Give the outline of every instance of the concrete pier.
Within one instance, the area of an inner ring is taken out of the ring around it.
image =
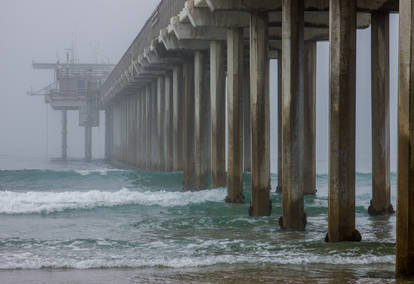
[[[282,121],[283,169],[282,186],[283,214],[279,221],[280,226],[285,229],[303,230],[306,225],[306,216],[304,212],[304,149],[309,146],[304,144],[304,114],[307,115],[304,111],[304,0],[283,0],[282,5],[282,83],[283,88]]]
[[[183,70],[182,65],[176,65],[173,70],[173,163],[174,161],[173,170],[175,171],[179,171],[183,169],[183,100]]]
[[[355,228],[355,138],[356,108],[355,104],[356,96],[356,0],[343,1],[339,0],[330,0],[330,143],[329,190],[328,229],[326,241],[334,242],[345,241],[361,241],[361,235]]]
[[[414,260],[414,209],[411,148],[413,133],[414,63],[413,18],[414,4],[408,0],[347,1],[274,0],[163,0],[102,87],[101,100],[103,109],[109,109],[107,156],[143,169],[157,171],[183,171],[183,184],[185,189],[203,189],[208,186],[210,167],[213,187],[224,187],[228,181],[227,202],[244,202],[243,189],[243,171],[251,172],[251,201],[249,212],[250,216],[270,216],[272,207],[270,200],[270,140],[269,59],[278,59],[278,150],[278,173],[277,190],[282,193],[282,208],[281,227],[290,230],[303,230],[306,225],[304,194],[316,194],[316,83],[317,41],[330,41],[330,101],[328,229],[326,242],[361,241],[361,236],[355,227],[356,39],[356,28],[372,28],[372,117],[373,191],[369,213],[374,215],[391,213],[390,175],[389,44],[389,13],[401,11],[400,30],[399,139],[397,238],[397,273],[403,275],[413,274]],[[228,168],[226,169],[226,130],[228,126]],[[135,161],[130,162],[131,154],[136,156]],[[226,74],[227,78],[227,103],[226,98]],[[226,104],[228,119],[226,127]]]
[[[372,116],[372,195],[371,205],[368,210],[370,215],[377,215],[393,213],[394,211],[391,202],[390,171],[390,109],[389,102],[390,98],[389,89],[390,76],[389,71],[389,16],[387,12],[373,12],[371,19],[372,23],[371,34],[371,82],[372,86],[371,90]]]
[[[85,161],[87,162],[91,162],[92,158],[92,127],[88,126],[85,127],[85,136],[84,134],[85,144],[84,148],[85,152]]]
[[[399,81],[398,120],[398,191],[397,212],[396,257],[396,271],[397,275],[414,275],[414,178],[414,170],[413,166],[414,156],[413,142],[414,136],[414,42],[414,5],[413,1],[407,0],[400,0],[399,60]]]
[[[62,134],[61,132],[62,138],[62,145],[61,152],[62,150],[61,156],[62,160],[66,160],[67,158],[67,110],[62,110],[62,121],[61,119],[62,127]],[[105,151],[105,154],[107,154],[107,151]]]
[[[184,173],[183,180],[183,184],[184,188],[193,188],[195,184],[195,157],[194,150],[195,144],[194,121],[194,58],[190,57],[184,64],[183,70],[184,84],[184,138],[183,169]]]
[[[258,12],[256,11],[251,13],[250,32],[250,59],[251,103],[252,151],[252,187],[251,185],[252,195],[251,206],[248,213],[252,216],[268,216],[271,214],[270,191],[270,125],[269,86],[269,67],[268,44],[268,14],[264,12]]]
[[[306,195],[315,195],[317,190],[316,189],[316,75],[317,53],[317,43],[314,41],[306,41],[304,47],[304,121],[304,171],[303,175],[304,193]]]
[[[210,128],[209,130],[210,112],[210,87],[208,67],[209,53],[204,51],[196,51],[194,59],[194,77],[195,83],[194,85],[195,109],[195,186],[199,189],[204,189],[208,187],[209,163],[209,136]]]
[[[212,152],[211,157],[212,184],[212,188],[223,187],[226,185],[226,155],[225,150],[226,136],[225,125],[226,97],[225,90],[226,86],[225,63],[225,43],[222,41],[212,41],[210,45],[210,72],[211,109],[211,119],[212,123],[211,128],[211,132],[212,136],[211,141],[211,148]]]
[[[165,155],[166,159],[165,164],[165,171],[172,171],[174,166],[173,147],[173,90],[173,86],[172,73],[167,71],[165,78],[165,126],[164,130],[165,134]]]
[[[227,64],[228,86],[227,92],[228,98],[227,104],[228,110],[228,193],[226,198],[226,202],[233,203],[244,203],[243,186],[243,139],[242,141],[243,129],[242,103],[243,95],[242,90],[243,68],[243,41],[242,37],[243,33],[243,28],[234,28],[227,31]]]

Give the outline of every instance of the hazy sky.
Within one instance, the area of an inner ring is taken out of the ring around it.
[[[61,114],[45,105],[43,97],[30,97],[25,94],[30,89],[38,90],[53,82],[53,71],[33,70],[31,66],[32,60],[44,62],[56,62],[58,57],[65,62],[65,50],[75,42],[78,60],[89,62],[101,61],[116,63],[126,50],[160,0],[65,0],[0,0],[0,134],[0,155],[42,157],[46,155],[46,115],[49,115],[49,157],[57,157],[60,153]],[[83,157],[83,129],[78,127],[78,112],[69,112],[68,156]],[[104,128],[94,129],[94,140],[102,143],[95,145],[94,156],[103,156],[103,140]]]
[[[32,69],[31,64],[32,60],[38,61],[55,62],[59,57],[62,62],[65,57],[64,49],[70,47],[74,41],[79,61],[91,62],[117,62],[126,50],[160,0],[65,0],[1,0],[0,8],[0,158],[9,156],[45,157],[47,143],[49,157],[56,157],[60,155],[60,113],[45,105],[43,97],[29,97],[25,93],[32,88],[38,90],[52,82],[53,76],[52,72]],[[371,167],[370,54],[370,29],[358,31],[357,80],[357,171],[369,171]],[[329,45],[325,42],[318,44],[317,105],[317,162],[319,172],[326,172],[328,159],[329,69]],[[396,170],[396,126],[397,80],[398,16],[391,17],[391,138],[391,169]],[[83,129],[78,127],[78,112],[69,112],[68,154],[72,157],[83,157]],[[272,171],[276,170],[277,92],[277,64],[272,60],[271,69],[271,82]],[[94,156],[103,157],[104,128],[94,129]],[[45,126],[48,116],[48,127]]]

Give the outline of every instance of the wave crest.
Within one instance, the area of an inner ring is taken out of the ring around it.
[[[110,207],[124,205],[135,205],[171,207],[178,206],[185,206],[191,204],[198,204],[206,202],[221,202],[225,197],[225,189],[218,189],[195,192],[180,192],[158,191],[134,191],[124,188],[115,192],[93,190],[85,192],[74,191],[58,192],[33,192],[33,191],[22,193],[9,191],[1,192],[0,197],[0,214],[20,214],[49,213],[62,211],[68,209],[90,209],[98,207]]]

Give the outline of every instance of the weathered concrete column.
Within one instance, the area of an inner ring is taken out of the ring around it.
[[[210,101],[210,91],[209,89],[210,85],[207,69],[209,56],[207,51],[196,51],[194,59],[194,75],[195,113],[195,186],[199,189],[204,189],[208,187],[209,161],[209,139]]]
[[[398,117],[398,190],[397,213],[396,256],[396,274],[414,276],[414,179],[414,110],[414,5],[413,1],[407,0],[400,0],[399,61],[399,88]]]
[[[62,110],[62,149],[62,160],[66,160],[67,158],[67,110]],[[107,151],[105,151],[106,156],[107,155]]]
[[[242,91],[243,69],[243,28],[233,28],[228,30],[227,37],[227,63],[228,85],[227,93],[228,97],[227,108],[228,106],[228,194],[226,198],[226,202],[235,203],[244,203],[243,186],[243,142],[242,138],[243,132],[243,122],[242,105],[243,95]]]
[[[131,154],[130,149],[130,132],[129,134],[130,121],[129,117],[130,113],[130,102],[129,104],[130,98],[132,96],[129,95],[124,98],[125,108],[125,154],[124,163],[129,164],[130,164],[130,158]]]
[[[269,67],[268,44],[268,14],[265,12],[254,12],[251,14],[250,33],[250,65],[251,97],[252,157],[252,197],[251,206],[249,210],[250,215],[255,216],[269,216],[271,213],[270,188],[270,126],[269,85]]]
[[[85,161],[90,162],[92,159],[92,127],[90,126],[86,126],[85,129]]]
[[[306,216],[304,212],[304,177],[303,173],[304,167],[304,148],[309,146],[304,144],[304,37],[304,0],[283,0],[282,3],[282,71],[283,88],[282,123],[283,170],[282,185],[283,214],[279,221],[280,226],[285,229],[302,230],[306,227]]]
[[[153,127],[155,127],[153,120],[152,122],[153,117],[152,112],[153,108],[152,105],[154,96],[156,97],[153,91],[153,84],[146,85],[143,101],[143,106],[142,111],[143,109],[143,133],[144,137],[143,142],[144,144],[143,149],[145,152],[144,156],[145,162],[145,169],[150,170],[154,168],[154,160],[155,162],[154,154],[154,150],[156,150],[156,144],[152,144],[154,137],[154,132]]]
[[[181,65],[174,67],[173,72],[173,163],[174,161],[173,168],[174,171],[179,171],[183,169],[183,69]]]
[[[195,144],[194,123],[194,58],[189,58],[184,64],[183,72],[184,76],[184,132],[183,139],[184,137],[183,162],[183,171],[184,169],[183,184],[184,188],[193,188],[195,183],[195,163],[194,148]]]
[[[148,144],[151,150],[151,169],[156,171],[160,169],[159,166],[159,148],[158,125],[158,117],[157,113],[158,109],[157,83],[157,81],[154,81],[151,85],[151,92],[149,96],[149,102],[147,111],[149,112],[150,116],[149,120],[147,122],[147,127],[149,131],[149,135],[151,139],[150,143]]]
[[[251,172],[251,139],[250,106],[250,69],[249,62],[243,66],[243,85],[242,89],[243,99],[242,103],[243,115],[243,162],[243,167],[245,172]],[[244,59],[244,54],[243,57]]]
[[[304,188],[303,190],[305,195],[315,195],[317,191],[316,188],[316,75],[317,53],[317,45],[316,41],[306,41],[304,48],[304,110],[303,114],[304,118],[304,165],[303,182]]]
[[[144,121],[143,112],[143,99],[145,99],[145,88],[141,88],[137,97],[137,126],[136,124],[137,130],[137,164],[139,169],[143,169],[145,166],[145,162],[144,155],[145,151],[144,146],[144,139],[146,139],[145,135],[143,133],[143,119]]]
[[[111,122],[110,106],[107,106],[105,110],[105,160],[110,160],[111,152],[110,148],[111,140],[110,128]]]
[[[164,123],[165,125],[165,78],[164,76],[158,77],[157,82],[157,98],[158,102],[157,106],[158,130],[158,171],[165,171],[165,135],[164,129],[165,131]]]
[[[134,164],[136,168],[140,167],[138,162],[137,157],[139,150],[139,138],[140,138],[138,130],[138,122],[139,124],[138,116],[139,112],[138,103],[138,99],[141,93],[141,90],[139,90],[134,97],[133,104],[134,113],[133,114],[133,120],[134,122],[132,126],[134,133],[134,150],[132,159]]]
[[[355,228],[355,159],[356,87],[356,0],[330,0],[330,141],[329,192],[328,225],[328,233],[325,241],[335,242],[344,241],[361,241],[361,235]]]
[[[283,147],[282,130],[283,126],[282,121],[283,97],[282,86],[282,50],[278,50],[278,87],[278,109],[277,107],[278,115],[278,183],[277,187],[276,192],[281,193],[282,193],[282,188],[283,166]]]
[[[165,158],[166,156],[165,165],[165,171],[172,171],[173,169],[173,138],[173,87],[172,74],[168,72],[165,78],[165,121],[164,126],[165,126],[164,130],[165,136]]]
[[[111,104],[108,108],[107,110],[109,114],[108,135],[108,150],[109,156],[108,154],[108,159],[111,160],[113,159],[113,146],[114,142],[113,125],[114,121],[113,112],[113,105]]]
[[[210,44],[210,80],[211,102],[212,135],[211,140],[211,148],[212,152],[211,156],[212,178],[212,188],[223,187],[226,185],[226,160],[225,145],[226,141],[225,130],[225,109],[226,101],[225,86],[226,82],[225,67],[225,43],[221,41],[212,41]]]
[[[137,127],[136,129],[137,121],[136,119],[137,117],[136,110],[137,112],[136,105],[136,101],[138,94],[136,94],[132,96],[131,95],[130,104],[129,126],[130,134],[129,138],[130,142],[130,151],[131,155],[130,159],[130,163],[133,167],[137,165],[136,161],[137,145]]]
[[[368,209],[369,214],[374,215],[386,214],[394,212],[391,202],[390,173],[390,123],[389,114],[390,110],[389,105],[389,84],[390,80],[389,75],[389,15],[385,12],[373,12],[371,19],[371,77],[372,129],[372,198],[370,207]]]

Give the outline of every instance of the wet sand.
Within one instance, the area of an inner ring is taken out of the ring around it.
[[[408,279],[396,279],[393,271],[394,267],[390,265],[359,266],[311,265],[292,265],[288,266],[252,265],[247,264],[241,265],[228,265],[224,264],[208,267],[181,269],[158,268],[138,269],[116,269],[60,270],[4,270],[0,272],[0,282],[4,284],[13,283],[133,283],[247,283],[399,283],[414,283],[414,278]]]

